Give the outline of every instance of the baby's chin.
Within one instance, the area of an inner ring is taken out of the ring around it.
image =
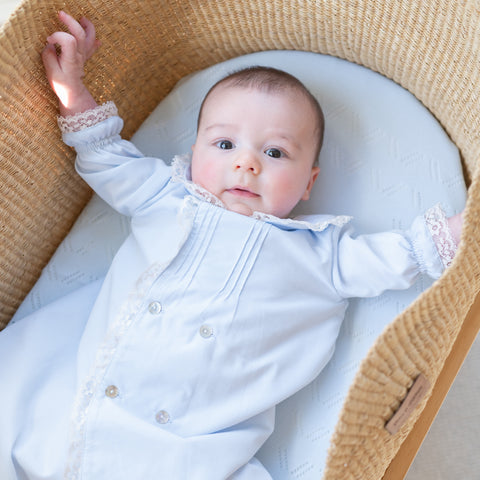
[[[253,209],[244,203],[238,202],[239,203],[234,203],[226,206],[227,209],[236,213],[246,216],[252,216],[254,212],[263,213],[267,215],[271,215],[280,218],[288,218],[289,215],[279,215],[275,213],[267,212],[263,211],[260,209]]]
[[[254,212],[249,206],[243,203],[238,202],[227,206],[229,210],[242,215],[248,216],[252,216]]]

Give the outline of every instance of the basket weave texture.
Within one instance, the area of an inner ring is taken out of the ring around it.
[[[262,50],[286,49],[311,51],[337,56],[378,71],[412,92],[437,118],[460,150],[469,190],[462,243],[452,267],[387,328],[363,362],[349,392],[332,440],[324,479],[380,479],[426,403],[428,394],[397,434],[391,435],[383,428],[418,375],[422,372],[433,386],[480,286],[480,194],[478,161],[480,153],[480,13],[477,0],[447,0],[315,0],[221,0],[213,3],[199,0],[95,0],[89,1],[25,0],[0,31],[0,235],[0,325],[4,327],[91,195],[73,170],[73,152],[62,143],[56,125],[57,103],[47,84],[39,55],[49,34],[60,27],[55,13],[62,8],[77,17],[85,15],[94,21],[103,46],[88,66],[86,81],[98,102],[114,99],[125,121],[124,135],[127,139],[182,76],[235,56]]]

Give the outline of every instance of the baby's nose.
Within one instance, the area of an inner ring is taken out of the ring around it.
[[[235,160],[235,170],[241,170],[248,171],[254,174],[260,173],[261,169],[261,163],[257,155],[253,152],[249,151],[239,153]]]

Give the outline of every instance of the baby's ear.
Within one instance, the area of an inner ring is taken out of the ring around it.
[[[307,187],[301,199],[303,200],[307,200],[310,198],[310,194],[314,184],[320,172],[320,168],[316,166],[314,166],[311,171],[309,181],[307,185]]]

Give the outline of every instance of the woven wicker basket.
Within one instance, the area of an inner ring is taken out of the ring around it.
[[[56,125],[57,102],[47,86],[39,54],[48,34],[59,27],[55,13],[62,8],[77,17],[85,15],[93,20],[104,45],[93,60],[86,79],[98,101],[114,99],[126,120],[124,134],[128,138],[180,78],[194,71],[235,56],[261,50],[290,49],[327,53],[364,65],[396,81],[422,101],[438,119],[461,152],[469,191],[462,244],[452,268],[390,325],[363,362],[348,395],[330,447],[325,479],[380,479],[426,403],[428,393],[396,435],[389,434],[384,425],[398,407],[418,374],[423,373],[433,386],[480,286],[480,196],[478,160],[480,153],[480,14],[477,0],[315,0],[221,0],[214,2],[195,0],[91,0],[26,0],[0,31],[0,135],[1,209],[0,326],[6,324],[91,195],[73,171],[73,152],[62,144]]]

